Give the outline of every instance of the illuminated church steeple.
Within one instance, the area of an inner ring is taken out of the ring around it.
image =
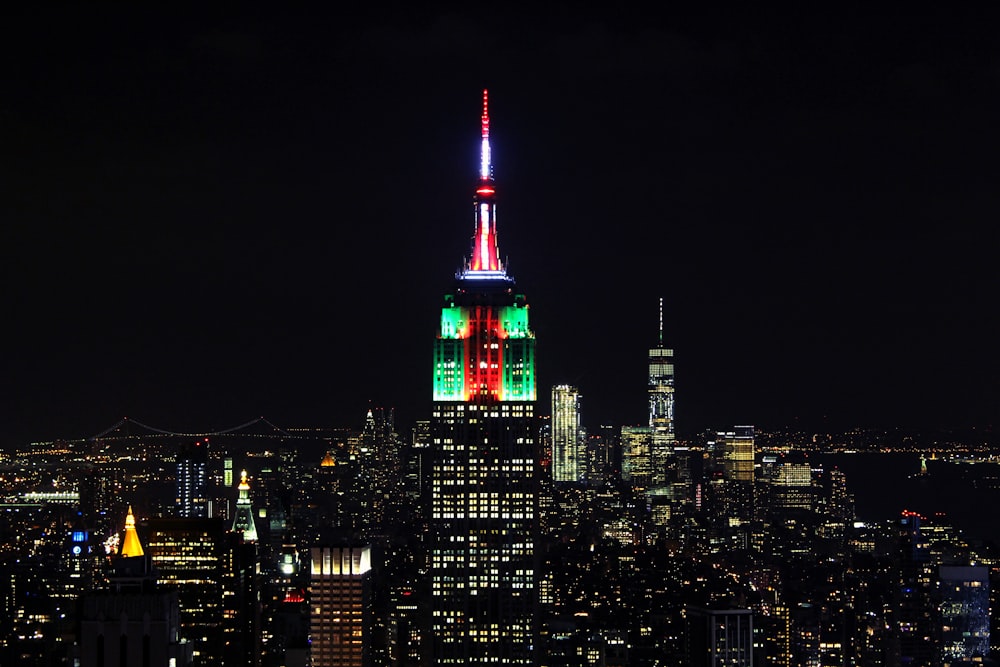
[[[241,472],[241,480],[238,487],[239,495],[236,503],[236,507],[233,524],[231,530],[242,534],[245,542],[256,542],[258,539],[249,493],[250,488],[248,482],[246,469]]]

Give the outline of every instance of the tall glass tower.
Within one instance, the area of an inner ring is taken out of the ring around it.
[[[474,232],[471,258],[457,274],[453,289],[444,299],[433,359],[433,403],[430,430],[432,449],[431,484],[431,527],[432,625],[435,664],[533,664],[535,660],[536,586],[536,504],[535,339],[528,323],[528,304],[499,260],[496,220],[496,191],[491,167],[487,93],[483,91],[481,166],[474,197]]]
[[[664,346],[663,339],[663,301],[661,297],[659,304],[659,336],[656,346],[649,349],[648,368],[649,424],[652,436],[650,456],[651,472],[651,485],[660,486],[666,482],[668,461],[673,452],[676,437],[674,427],[674,375],[673,350]]]
[[[185,518],[208,518],[207,482],[208,444],[206,439],[183,444],[176,458],[176,508],[177,516]]]
[[[586,469],[585,452],[585,438],[581,422],[581,396],[577,388],[569,385],[555,385],[552,390],[551,436],[552,440],[552,479],[556,482],[576,482],[583,481]]]

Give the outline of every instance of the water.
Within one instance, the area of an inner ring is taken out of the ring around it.
[[[812,455],[809,460],[822,464],[824,468],[837,467],[846,475],[848,491],[854,496],[856,513],[859,520],[872,521],[897,518],[903,510],[913,510],[927,517],[942,511],[968,538],[994,541],[1000,545],[1000,466],[993,464],[968,465],[936,460],[928,460],[928,475],[920,475],[920,456],[914,453],[900,454],[865,453]]]

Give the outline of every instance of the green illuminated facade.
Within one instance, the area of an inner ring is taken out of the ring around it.
[[[500,289],[498,304],[470,303],[463,305],[456,301],[456,295],[448,295],[441,316],[440,329],[434,353],[433,397],[435,401],[467,401],[478,395],[487,395],[501,401],[534,401],[536,397],[534,363],[534,336],[528,325],[528,308],[523,295],[513,295],[509,289]],[[499,285],[491,281],[484,284],[486,288],[509,287],[510,281]]]
[[[453,290],[445,298],[434,348],[432,419],[430,423],[431,453],[431,560],[433,663],[437,665],[536,665],[537,625],[537,449],[535,339],[529,325],[527,299],[514,291],[514,283],[500,262],[496,244],[496,192],[488,162],[487,119],[484,99],[483,126],[483,169],[474,200],[475,227],[472,258],[458,276]]]

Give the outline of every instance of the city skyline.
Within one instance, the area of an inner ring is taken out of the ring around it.
[[[20,65],[2,107],[8,239],[2,252],[10,354],[1,397],[10,410],[0,445],[96,434],[125,415],[152,424],[197,430],[227,427],[262,414],[280,425],[356,424],[370,403],[395,407],[401,425],[429,416],[428,365],[399,361],[430,358],[435,310],[472,236],[467,187],[479,156],[469,112],[488,86],[497,137],[492,150],[505,197],[500,245],[532,297],[532,321],[539,338],[538,389],[544,397],[554,384],[574,384],[587,397],[584,424],[646,422],[647,350],[658,341],[658,300],[664,298],[664,345],[675,350],[678,435],[745,423],[840,428],[856,425],[990,426],[1000,403],[992,257],[998,200],[992,186],[998,136],[991,120],[998,100],[997,49],[971,14],[844,17],[682,13],[610,18],[549,12],[528,23],[502,13],[336,17],[190,14],[104,7],[95,11],[24,9],[6,24],[5,61]],[[399,292],[396,312],[386,312],[373,294]],[[584,315],[574,294],[602,307]]]

